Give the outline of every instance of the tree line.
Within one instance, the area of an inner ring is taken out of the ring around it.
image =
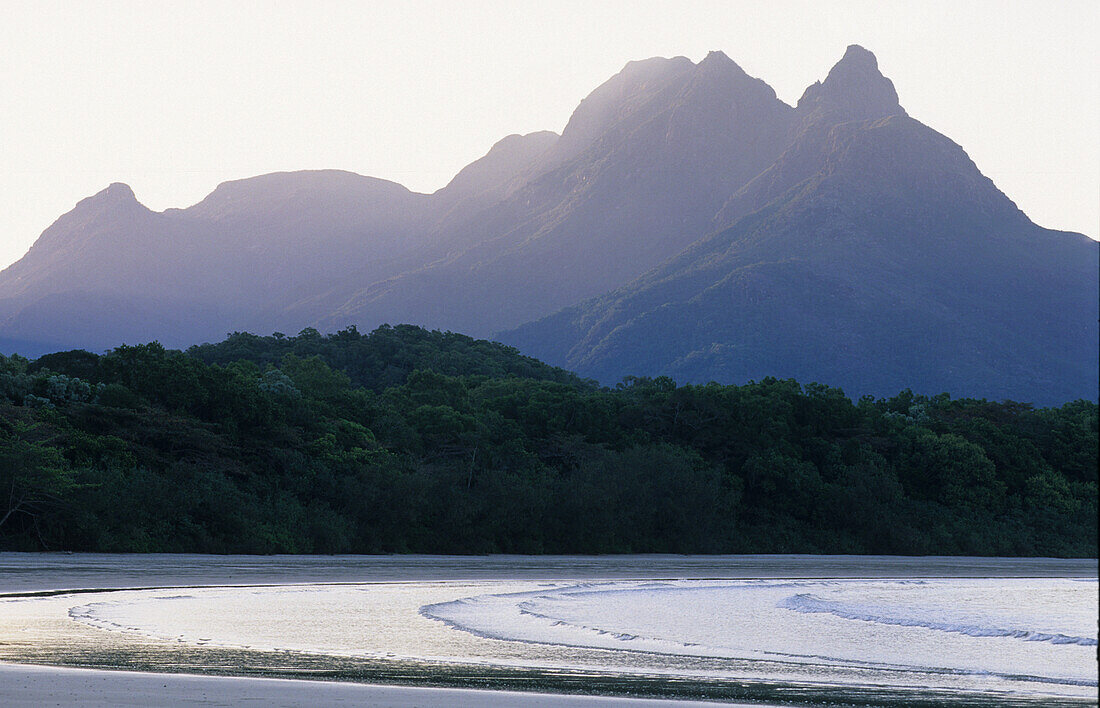
[[[155,343],[119,347],[101,355],[83,351],[58,352],[32,360],[0,356],[0,548],[27,550],[248,553],[834,553],[1095,556],[1097,552],[1097,404],[1083,399],[1054,408],[902,392],[891,398],[850,400],[839,388],[770,378],[741,385],[678,385],[666,378],[629,378],[611,389],[487,341],[403,325],[363,334],[352,328],[327,336],[309,328],[296,336],[235,333],[223,341],[174,352]]]

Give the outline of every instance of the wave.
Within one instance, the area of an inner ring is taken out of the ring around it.
[[[1098,639],[1091,637],[1085,637],[1023,629],[1004,628],[961,622],[939,621],[924,617],[902,616],[892,609],[871,606],[861,607],[823,599],[812,594],[804,593],[786,597],[777,606],[803,613],[822,613],[834,615],[843,619],[856,620],[888,625],[922,627],[934,630],[962,634],[974,637],[1001,637],[1019,639],[1025,641],[1041,641],[1056,644],[1072,644],[1084,646],[1098,646]]]

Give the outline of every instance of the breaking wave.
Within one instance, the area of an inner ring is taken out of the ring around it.
[[[829,614],[843,619],[863,621],[887,625],[911,627],[922,627],[934,630],[962,634],[973,637],[1004,637],[1032,641],[1042,641],[1054,644],[1074,644],[1084,646],[1098,646],[1097,638],[1075,636],[1024,629],[1004,628],[962,622],[938,621],[930,618],[900,615],[896,609],[870,606],[863,607],[823,599],[807,592],[787,597],[779,603],[780,607],[807,614],[822,613]]]

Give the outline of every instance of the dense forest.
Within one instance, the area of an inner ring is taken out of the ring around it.
[[[629,378],[608,389],[494,343],[408,326],[384,326],[365,336],[352,328],[326,337],[309,328],[295,336],[235,333],[222,342],[174,352],[155,343],[117,348],[103,355],[74,350],[29,359],[0,356],[0,548],[30,550],[286,553],[597,553],[630,552],[721,553],[862,553],[1093,556],[1097,553],[1097,404],[1083,400],[1044,410],[1022,403],[921,396],[905,390],[893,398],[852,401],[839,389],[772,378],[741,385],[677,385],[670,379]]]

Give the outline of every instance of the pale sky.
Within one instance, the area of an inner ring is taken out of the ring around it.
[[[630,60],[682,54],[697,62],[710,50],[721,50],[793,105],[807,85],[823,77],[852,42],[873,51],[909,114],[960,143],[980,168],[1039,225],[1100,236],[1100,3],[1095,0],[735,1],[678,0],[671,2],[572,0],[301,2],[289,1],[145,2],[79,0],[0,0],[0,268],[19,258],[52,220],[113,181],[127,182],[142,203],[156,210],[193,205],[222,181],[282,170],[337,168],[393,180],[417,191],[433,192],[504,135],[547,129],[560,132],[579,100]]]

